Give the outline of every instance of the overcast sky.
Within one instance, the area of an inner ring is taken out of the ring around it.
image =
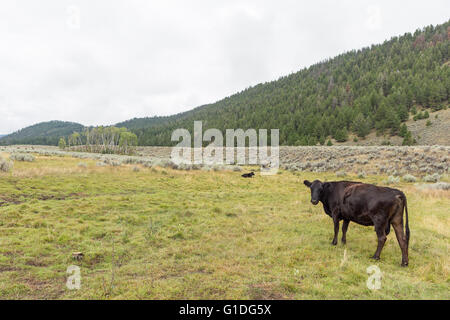
[[[450,1],[391,1],[258,1],[207,0],[203,1],[99,0],[2,0],[0,6],[0,133],[8,133],[41,121],[60,120],[79,122],[85,125],[112,124],[135,117],[173,114],[216,101],[252,85],[272,80],[348,50],[357,49],[430,24],[440,24],[449,19]]]

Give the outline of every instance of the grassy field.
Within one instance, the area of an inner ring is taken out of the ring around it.
[[[257,176],[253,179],[242,179],[239,172],[225,171],[184,171],[159,168],[146,168],[134,165],[110,166],[97,166],[95,160],[84,159],[80,166],[80,158],[37,156],[34,162],[15,162],[12,173],[0,173],[0,298],[7,299],[301,299],[450,299],[449,280],[450,191],[419,189],[412,183],[399,183],[393,186],[404,191],[408,198],[411,234],[409,268],[400,267],[401,253],[393,231],[389,236],[379,262],[370,259],[376,248],[376,236],[373,228],[350,224],[346,245],[331,246],[333,232],[332,221],[319,206],[311,206],[309,191],[302,183],[303,179],[339,180],[334,173],[289,172],[281,171],[275,176]],[[365,269],[374,264],[383,272],[381,290],[368,290],[366,283],[369,275]],[[67,267],[75,264],[81,269],[81,289],[71,290],[66,288]],[[364,182],[381,184],[386,175],[368,175]],[[82,252],[84,256],[80,262],[71,257],[73,252]],[[352,175],[345,179],[361,180]]]

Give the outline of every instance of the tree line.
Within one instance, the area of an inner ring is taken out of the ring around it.
[[[58,144],[61,149],[65,149],[68,148],[72,150],[79,151],[114,154],[130,154],[134,153],[138,142],[137,140],[137,136],[126,128],[119,128],[112,126],[107,127],[99,126],[100,127],[86,128],[81,132],[75,132],[68,136],[66,141],[66,137],[61,137]]]

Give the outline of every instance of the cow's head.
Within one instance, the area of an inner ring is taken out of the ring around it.
[[[311,182],[307,180],[304,180],[304,184],[311,189],[311,203],[316,206],[321,198],[323,189],[323,184],[321,181],[317,180]]]

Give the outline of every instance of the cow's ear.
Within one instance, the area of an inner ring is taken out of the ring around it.
[[[304,180],[304,184],[308,187],[310,187],[312,183],[310,181],[306,180]]]

